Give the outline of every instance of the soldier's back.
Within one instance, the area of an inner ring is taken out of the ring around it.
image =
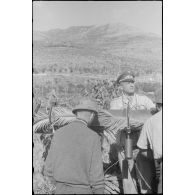
[[[55,155],[54,159],[55,163],[54,168],[54,177],[56,181],[74,184],[85,185],[89,185],[88,180],[91,161],[92,151],[94,140],[99,139],[98,134],[90,129],[82,122],[78,121],[74,121],[68,125],[63,127],[56,132],[54,136],[54,155]]]

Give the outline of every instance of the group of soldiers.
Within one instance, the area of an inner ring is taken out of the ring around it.
[[[98,112],[98,106],[94,101],[87,99],[86,100],[82,100],[80,104],[71,111],[76,115],[76,120],[56,131],[52,140],[51,144],[44,168],[44,175],[50,178],[56,187],[55,194],[104,194],[104,177],[101,147],[101,139],[98,133],[89,128]],[[110,110],[121,110],[126,109],[128,104],[131,110],[147,110],[156,109],[156,113],[147,120],[143,126],[137,144],[139,151],[138,155],[136,157],[136,165],[138,166],[139,170],[147,181],[147,177],[151,178],[152,172],[148,165],[148,163],[154,162],[156,175],[155,180],[155,185],[147,187],[147,183],[143,178],[139,180],[139,185],[141,190],[140,193],[162,193],[162,157],[163,159],[162,150],[162,88],[155,92],[155,100],[154,104],[147,96],[135,93],[135,77],[131,72],[127,71],[118,76],[116,83],[122,88],[122,96],[116,98],[111,101],[110,106]]]

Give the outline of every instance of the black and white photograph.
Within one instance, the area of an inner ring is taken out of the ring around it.
[[[32,180],[33,194],[163,194],[163,188],[163,67],[163,1],[32,1],[32,109],[32,118],[33,122],[32,129],[32,139],[33,143],[32,154]]]

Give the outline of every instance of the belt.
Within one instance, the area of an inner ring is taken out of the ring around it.
[[[83,185],[71,184],[60,182],[56,182],[56,189],[55,194],[92,194],[92,190],[90,186]]]
[[[57,185],[62,185],[68,187],[81,188],[87,189],[91,189],[91,186],[90,185],[78,184],[74,184],[63,182],[56,181],[56,185],[59,184]]]

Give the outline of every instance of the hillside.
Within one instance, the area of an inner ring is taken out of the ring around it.
[[[34,68],[40,69],[40,67],[45,67],[47,68],[55,65],[59,69],[63,72],[65,68],[70,69],[71,66],[73,73],[75,69],[89,68],[100,68],[102,72],[115,74],[119,71],[119,66],[128,68],[141,69],[153,71],[161,71],[162,61],[162,38],[152,33],[145,33],[132,27],[119,23],[116,24],[113,24],[85,26],[75,26],[65,29],[55,29],[43,32],[33,32],[33,64]]]

